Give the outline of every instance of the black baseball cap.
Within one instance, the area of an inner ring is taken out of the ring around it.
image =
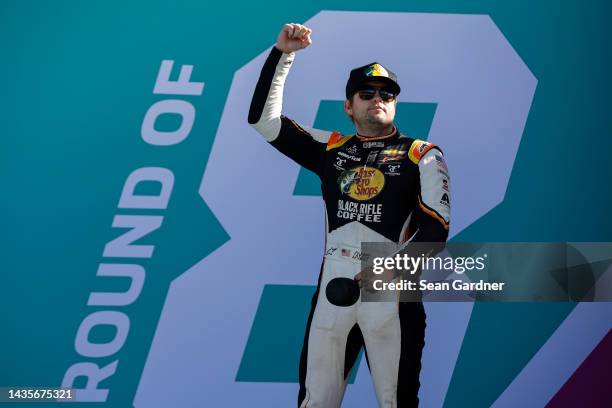
[[[351,70],[349,78],[346,85],[346,98],[349,99],[362,86],[364,82],[376,80],[386,83],[391,91],[399,95],[401,89],[397,81],[397,76],[390,70],[376,62],[374,62]]]

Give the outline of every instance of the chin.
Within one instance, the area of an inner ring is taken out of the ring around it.
[[[392,123],[385,119],[387,118],[372,117],[368,122],[372,125],[376,125],[381,127],[385,127],[390,125]]]
[[[388,122],[387,119],[386,115],[383,113],[379,113],[381,114],[371,115],[370,116],[369,115],[368,122],[375,124],[384,125]]]

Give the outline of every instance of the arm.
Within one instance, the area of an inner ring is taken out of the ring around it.
[[[418,193],[418,205],[415,211],[415,224],[418,229],[410,241],[413,242],[446,242],[450,220],[450,178],[448,174],[448,170],[442,152],[437,147],[432,146],[423,157],[419,160],[418,165],[420,181],[420,190]]]
[[[322,171],[323,156],[325,152],[326,144],[332,132],[304,127],[281,115],[284,84],[295,55],[294,51],[307,47],[310,43],[310,29],[303,26],[292,24],[286,24],[280,34],[277,43],[270,53],[263,67],[251,102],[248,119],[249,123],[269,142],[280,151],[304,167],[320,175]]]

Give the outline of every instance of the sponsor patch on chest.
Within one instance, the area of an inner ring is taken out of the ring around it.
[[[387,165],[386,171],[384,173],[385,175],[394,176],[399,175],[400,173],[400,169],[402,165],[403,164],[400,163],[396,164],[391,164]]]
[[[365,166],[360,166],[345,171],[341,173],[338,179],[338,184],[342,193],[356,200],[361,201],[369,200],[377,196],[383,190],[385,183],[385,176],[378,168]]]
[[[392,145],[380,151],[377,162],[379,165],[384,164],[396,163],[400,162],[406,158],[408,152],[406,144],[398,144],[396,145]]]
[[[361,222],[374,222],[376,223],[381,222],[382,216],[382,210],[383,204],[365,203],[359,203],[347,200],[340,199],[338,202],[338,209],[336,215],[338,218],[348,220],[353,220]]]

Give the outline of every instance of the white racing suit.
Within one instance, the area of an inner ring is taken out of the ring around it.
[[[360,270],[361,242],[441,242],[447,240],[450,217],[449,175],[441,150],[433,144],[407,137],[396,131],[387,136],[376,138],[354,135],[344,136],[338,133],[304,127],[281,115],[283,87],[295,54],[284,54],[274,47],[262,69],[250,107],[248,122],[276,149],[319,176],[326,210],[326,242],[324,258],[307,325],[300,363],[300,388],[297,406],[312,408],[332,408],[340,406],[350,371],[363,344],[380,407],[417,407],[421,353],[424,345],[425,315],[422,302],[358,302],[348,307],[333,306],[325,297],[325,287],[331,279],[339,277],[353,278]]]

